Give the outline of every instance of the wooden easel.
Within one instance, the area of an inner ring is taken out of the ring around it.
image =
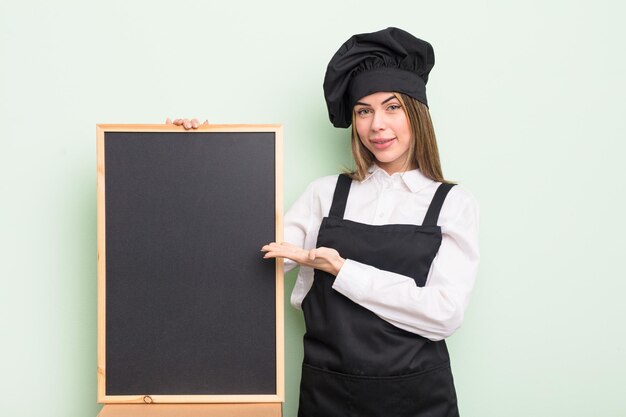
[[[284,369],[283,262],[278,260],[274,271],[270,270],[264,281],[256,273],[247,275],[251,278],[244,288],[255,288],[254,285],[263,285],[262,290],[269,289],[265,297],[259,297],[257,292],[250,294],[249,300],[270,300],[254,310],[256,314],[262,310],[269,312],[264,316],[234,315],[245,319],[228,323],[228,328],[237,329],[244,324],[254,323],[255,328],[264,325],[276,333],[267,332],[270,343],[265,346],[276,346],[270,357],[271,361],[256,361],[262,364],[275,362],[275,369],[263,370],[254,375],[264,375],[276,388],[270,391],[263,383],[259,392],[245,388],[243,394],[235,392],[230,395],[205,395],[199,394],[179,395],[123,395],[124,389],[111,390],[114,394],[106,394],[107,375],[114,374],[107,351],[115,351],[107,346],[107,314],[116,309],[106,305],[108,300],[115,300],[121,297],[107,297],[116,268],[107,269],[107,260],[115,257],[108,256],[105,237],[110,240],[114,233],[107,232],[106,223],[115,224],[114,218],[105,216],[116,211],[112,201],[127,201],[128,197],[138,195],[135,191],[121,193],[116,200],[112,197],[116,191],[114,178],[122,178],[125,185],[128,179],[147,179],[141,184],[142,196],[150,190],[161,197],[165,196],[159,187],[173,177],[180,178],[173,194],[177,200],[182,185],[208,184],[184,196],[193,196],[193,201],[181,202],[186,207],[202,207],[197,217],[201,220],[212,215],[211,210],[218,202],[229,201],[235,193],[228,193],[227,198],[197,198],[205,194],[209,186],[213,186],[216,194],[223,190],[238,190],[249,186],[248,192],[241,193],[242,201],[232,205],[237,208],[250,207],[250,216],[238,217],[254,219],[256,215],[261,219],[245,229],[245,239],[251,240],[253,225],[274,225],[275,231],[264,234],[264,241],[282,241],[282,125],[211,125],[189,132],[178,126],[166,125],[98,125],[97,130],[98,219],[98,402],[105,404],[97,417],[282,417],[282,403],[284,399]],[[172,316],[147,319],[152,324],[144,327],[149,331],[162,322],[176,322],[176,314],[186,308],[184,299],[179,308],[166,310]],[[220,166],[217,173],[233,183],[228,187],[216,182],[207,173],[206,167]],[[214,317],[232,317],[226,309],[241,306],[240,302],[224,303],[218,298],[215,305],[223,306],[224,311]],[[231,280],[230,266],[225,265],[222,273],[212,273],[211,280]],[[155,212],[160,216],[165,207],[159,206],[158,210],[146,209],[134,224],[144,225],[145,215]],[[232,362],[223,359],[219,364],[230,364],[221,368],[221,376],[237,375],[230,368]],[[153,225],[163,223],[159,217],[145,224],[150,226],[145,230],[166,230]],[[225,234],[197,233],[198,238],[215,236],[222,245]],[[159,287],[152,284],[153,272],[141,276],[150,277],[140,289]],[[256,204],[254,196],[271,196],[272,201],[262,200],[264,204]],[[141,304],[122,302],[114,306],[140,308]],[[226,327],[220,323],[207,323],[206,328],[222,329]],[[133,216],[141,211],[118,209],[119,213]],[[225,217],[231,213],[230,207],[225,207],[218,212]],[[182,222],[186,217],[177,215],[175,211],[168,216]],[[168,169],[174,164],[179,168],[161,175],[160,169]],[[210,279],[201,271],[188,276]],[[148,247],[152,241],[141,241],[136,248]],[[140,242],[141,238],[123,239],[117,242]],[[138,166],[143,168],[137,176],[125,168],[133,170]],[[255,346],[241,342],[231,342],[231,346]],[[203,242],[198,247],[216,247],[210,242]],[[206,291],[205,296],[216,294],[223,297],[219,291]],[[128,143],[134,144],[136,151],[127,152]],[[143,359],[142,351],[138,349],[133,357]],[[121,378],[118,373],[117,381],[135,380],[131,377]],[[136,317],[135,311],[123,312],[129,317]],[[129,294],[142,294],[136,289],[125,292]],[[117,177],[104,175],[116,172],[123,173]],[[148,381],[163,381],[158,375]],[[242,246],[231,243],[228,250]],[[242,162],[242,155],[254,156]],[[147,168],[151,168],[152,175],[144,175]],[[115,231],[129,231],[125,225]],[[129,262],[122,261],[122,269],[128,267]],[[147,154],[157,158],[142,160]],[[199,316],[208,317],[205,309]],[[215,225],[221,224],[220,218],[216,218]],[[238,279],[243,279],[243,274],[239,271]],[[178,211],[178,204],[170,206]],[[172,295],[168,291],[163,300]],[[261,259],[255,247],[255,256]],[[207,250],[207,256],[216,250]],[[253,187],[255,177],[259,183]],[[272,177],[273,181],[260,180]],[[202,160],[198,161],[197,155],[202,155]],[[223,173],[233,171],[228,177]],[[152,369],[148,363],[144,369]],[[105,142],[113,144],[106,148]],[[137,158],[128,158],[131,153]],[[262,316],[271,319],[262,321]],[[193,366],[186,369],[201,369]],[[105,148],[109,156],[105,159]],[[248,302],[244,308],[251,308]],[[196,170],[188,170],[192,165]],[[194,230],[191,226],[184,230]],[[136,236],[146,236],[141,232]],[[176,330],[184,328],[181,324]],[[143,165],[137,162],[141,158]],[[200,173],[205,176],[203,182]]]
[[[98,417],[282,417],[282,408],[280,403],[244,403],[242,404],[108,404],[103,407]]]

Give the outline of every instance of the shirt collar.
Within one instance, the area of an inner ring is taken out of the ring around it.
[[[377,176],[380,178],[385,178],[390,179],[398,176],[411,192],[417,192],[436,182],[423,175],[419,169],[415,169],[399,173],[392,174],[391,176],[383,169],[374,164],[368,169],[368,173],[362,182],[368,181],[371,177]]]

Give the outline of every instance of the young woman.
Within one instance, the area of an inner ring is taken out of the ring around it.
[[[324,83],[324,90],[331,122],[337,127],[352,127],[352,150],[356,167],[353,172],[322,178],[313,182],[285,215],[285,242],[266,244],[263,248],[265,258],[285,258],[287,268],[299,266],[299,274],[291,297],[292,305],[303,310],[306,325],[299,411],[299,417],[355,416],[360,417],[458,417],[457,400],[445,341],[461,324],[474,282],[478,263],[478,206],[468,191],[443,180],[435,137],[427,106],[425,85],[435,60],[430,44],[394,27],[377,32],[355,35],[343,44],[329,63]],[[193,126],[189,120],[176,120],[176,124]]]
[[[291,297],[292,305],[303,310],[306,324],[299,416],[419,417],[449,417],[458,415],[456,396],[445,341],[461,324],[475,278],[478,261],[478,209],[474,198],[466,191],[445,181],[440,166],[435,136],[427,106],[425,86],[435,59],[431,45],[396,27],[373,33],[355,35],[342,45],[329,63],[324,88],[331,121],[337,128],[352,125],[352,150],[356,168],[354,172],[315,180],[285,215],[285,243],[270,243],[262,248],[266,258],[285,258],[287,266],[300,265],[300,271]]]

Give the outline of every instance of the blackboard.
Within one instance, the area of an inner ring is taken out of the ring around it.
[[[104,402],[277,402],[283,399],[283,302],[282,263],[263,259],[260,249],[264,243],[282,239],[282,127],[275,125],[215,125],[192,131],[165,125],[99,125],[97,129],[98,157],[98,360],[99,366],[98,401]]]

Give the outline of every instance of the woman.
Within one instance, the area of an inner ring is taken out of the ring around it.
[[[478,263],[478,207],[472,196],[461,188],[445,181],[442,175],[434,132],[428,111],[425,86],[435,59],[431,45],[396,27],[377,32],[355,35],[343,44],[329,63],[324,83],[324,90],[331,122],[337,127],[352,127],[352,150],[356,168],[352,173],[322,178],[313,182],[285,216],[285,243],[271,243],[263,246],[264,258],[285,258],[287,268],[301,266],[291,298],[292,304],[304,312],[306,327],[300,397],[299,416],[418,417],[458,416],[457,402],[445,341],[461,324],[473,285]]]
[[[301,266],[292,295],[292,305],[303,308],[306,325],[299,416],[458,416],[455,392],[444,339],[460,326],[473,284],[478,262],[477,227],[478,208],[471,194],[443,180],[434,133],[428,112],[425,85],[435,60],[431,45],[397,28],[377,32],[354,36],[344,43],[329,63],[324,88],[331,121],[337,128],[352,125],[352,147],[356,170],[348,175],[328,177],[315,181],[285,215],[285,243],[272,243],[262,247],[266,258],[283,258]]]

